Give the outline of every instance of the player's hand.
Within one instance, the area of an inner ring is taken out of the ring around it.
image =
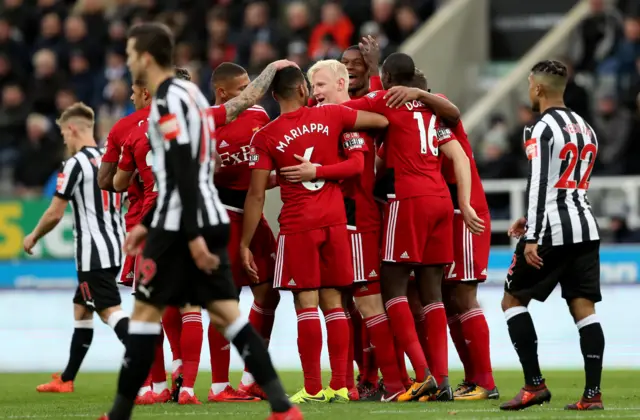
[[[210,274],[219,267],[220,261],[218,256],[210,252],[204,239],[202,236],[199,236],[189,242],[189,248],[193,259],[200,270]]]
[[[134,226],[132,230],[127,233],[124,244],[123,249],[127,255],[132,256],[138,255],[142,250],[142,243],[146,237],[148,232],[147,228],[143,224],[139,224]]]
[[[407,102],[419,99],[420,95],[420,90],[416,88],[407,87],[403,86],[394,86],[388,90],[384,97],[387,101],[387,106],[391,108],[398,108],[402,106]]]
[[[32,250],[36,244],[38,240],[35,234],[33,232],[29,234],[24,238],[23,243],[24,250],[27,254],[32,255],[33,255],[33,251]]]
[[[537,269],[541,269],[543,265],[543,260],[539,256],[537,252],[538,248],[538,244],[534,242],[535,243],[526,243],[524,253],[525,258],[528,264],[533,267]]]
[[[461,207],[461,211],[466,225],[470,232],[477,235],[483,233],[485,228],[483,219],[479,218],[476,213],[474,209],[470,206]]]
[[[299,68],[298,64],[294,62],[289,60],[284,59],[282,60],[278,60],[272,63],[278,71],[284,69],[284,68],[293,66],[294,67]]]
[[[244,246],[240,246],[240,255],[243,267],[244,267],[245,271],[249,274],[250,278],[253,283],[258,283],[259,281],[257,264],[256,266],[253,255],[251,251],[248,247]]]
[[[305,182],[310,181],[316,178],[316,166],[303,157],[302,157],[294,153],[294,157],[302,163],[295,166],[285,167],[280,170],[280,175],[284,177],[288,181],[294,183]]]
[[[371,35],[363,37],[361,41],[358,45],[360,50],[362,54],[370,74],[377,74],[380,60],[380,48],[378,42]]]
[[[508,232],[508,236],[513,238],[518,239],[524,235],[526,231],[526,222],[527,222],[525,217],[521,217],[515,221],[509,229]]]

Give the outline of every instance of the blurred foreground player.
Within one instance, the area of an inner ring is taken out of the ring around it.
[[[364,153],[364,168],[361,174],[348,179],[343,182],[344,199],[351,246],[352,262],[354,273],[354,289],[353,293],[358,310],[362,314],[378,364],[382,372],[387,393],[381,396],[376,393],[365,396],[392,401],[405,391],[396,362],[396,353],[391,326],[387,317],[380,292],[379,274],[380,268],[380,235],[381,219],[379,209],[373,195],[375,179],[375,142],[371,135],[361,132],[361,136],[365,140],[367,149]],[[347,68],[341,63],[335,60],[318,61],[311,67],[308,73],[312,84],[314,97],[321,104],[338,104],[349,101],[348,87],[349,79]],[[353,362],[349,359],[348,366],[352,366]]]
[[[273,95],[280,105],[281,115],[256,133],[251,143],[251,182],[244,208],[244,221],[241,251],[244,266],[255,279],[259,274],[249,247],[261,218],[270,171],[277,170],[283,205],[281,213],[274,288],[292,290],[298,321],[298,345],[304,376],[304,387],[290,398],[295,403],[318,402],[349,402],[346,377],[349,340],[349,329],[342,302],[341,289],[352,286],[353,278],[345,211],[340,187],[338,181],[361,173],[364,166],[363,150],[367,149],[364,141],[358,134],[342,132],[362,128],[384,128],[388,124],[384,117],[375,114],[355,111],[340,105],[325,105],[311,108],[307,107],[309,92],[304,74],[298,68],[287,68],[278,72],[273,83]],[[327,331],[327,338],[332,375],[329,386],[325,391],[322,386],[320,363],[322,336],[318,306],[323,310]],[[285,181],[286,172],[302,161],[313,162],[314,180],[302,182],[300,178]],[[340,157],[341,149],[348,159],[344,160]]]
[[[407,392],[399,397],[398,401],[428,400],[429,394],[445,392],[449,394],[446,325],[446,317],[441,294],[443,267],[453,261],[453,210],[446,185],[440,173],[439,150],[453,160],[457,178],[460,182],[459,198],[466,223],[475,234],[483,231],[483,224],[469,203],[471,182],[468,159],[451,131],[443,125],[431,109],[417,101],[406,103],[398,109],[386,106],[385,91],[379,91],[345,104],[356,109],[363,109],[381,113],[390,120],[384,141],[387,162],[394,181],[394,189],[385,217],[385,231],[383,235],[382,292],[389,317],[400,344],[409,357],[415,370],[416,380]],[[413,60],[406,54],[394,53],[384,61],[382,81],[385,88],[412,85],[416,68]],[[411,270],[415,272],[419,295],[428,328],[422,333],[426,335],[434,373],[430,371],[415,330],[406,326],[415,323],[407,299],[407,286]]]
[[[149,376],[139,391],[135,403],[143,405],[168,402],[172,397],[180,403],[196,402],[193,395],[184,395],[180,401],[180,386],[185,385],[185,392],[192,388],[198,368],[202,343],[202,328],[200,308],[184,307],[176,328],[173,318],[176,314],[180,317],[180,308],[172,307],[171,311],[166,310],[162,320],[164,329],[171,332],[166,334],[171,338],[170,343],[172,350],[174,365],[176,360],[180,360],[180,368],[172,371],[173,388],[171,392],[167,387],[163,345],[165,340],[162,332],[156,344],[154,362]],[[151,166],[153,158],[148,138],[148,122],[144,120],[139,122],[123,145],[120,160],[113,181],[114,188],[119,191],[124,190],[132,183],[136,182],[143,187],[142,206],[136,224],[140,223],[149,211],[154,207],[157,196],[157,190]],[[151,96],[142,80],[139,80],[132,96],[135,105],[141,102],[150,104]],[[176,78],[183,80],[191,80],[187,70],[176,68]],[[184,364],[188,367],[195,366],[185,370],[185,377],[181,377],[182,355],[184,353]],[[140,267],[141,255],[136,255],[135,266]],[[136,271],[134,278],[134,289],[140,272]],[[186,325],[183,329],[180,321]]]
[[[237,288],[250,287],[254,297],[254,301],[249,314],[249,322],[263,338],[268,346],[274,322],[275,311],[281,296],[272,286],[275,263],[276,243],[271,229],[265,218],[261,219],[251,245],[258,271],[257,282],[249,276],[244,269],[239,254],[239,246],[242,234],[243,208],[251,177],[251,171],[249,167],[250,143],[255,132],[271,121],[269,116],[261,106],[255,105],[242,112],[234,121],[226,123],[224,104],[241,94],[251,81],[245,69],[234,63],[226,62],[219,65],[214,71],[211,82],[216,95],[214,115],[224,117],[216,121],[216,139],[218,163],[214,181],[220,200],[228,212],[230,220],[230,240],[227,247],[234,281]],[[214,402],[244,402],[257,401],[267,398],[257,385],[246,366],[237,391],[229,384],[230,346],[225,337],[210,323],[208,333],[212,375],[212,383],[208,399]]]
[[[235,287],[232,282],[226,248],[229,233],[228,216],[219,200],[213,183],[214,127],[207,100],[193,83],[173,78],[172,62],[174,41],[170,30],[162,24],[146,23],[132,27],[127,40],[128,67],[135,78],[143,77],[150,92],[154,95],[149,124],[149,136],[154,158],[153,170],[158,184],[158,199],[156,208],[128,235],[125,250],[135,254],[142,240],[147,239],[143,254],[141,277],[136,290],[136,299],[126,351],[118,385],[118,393],[110,413],[101,418],[115,420],[130,419],[136,393],[146,376],[153,360],[153,347],[161,328],[160,319],[165,305],[189,303],[206,307],[212,320],[235,345],[269,399],[273,412],[271,419],[301,419],[301,413],[290,404],[274,369],[264,343],[252,327],[240,315]],[[226,112],[233,116],[252,105],[266,90],[277,70],[292,63],[283,61],[269,65],[244,93],[226,107]]]
[[[445,96],[426,92],[426,77],[416,74],[416,78],[422,79],[423,86],[405,87],[397,86],[389,90],[386,96],[389,106],[401,107],[404,103],[418,100],[432,108],[452,130],[469,159],[472,181],[470,203],[485,224],[485,231],[479,235],[473,235],[465,225],[458,203],[456,178],[453,162],[445,156],[442,161],[442,172],[449,187],[454,207],[454,262],[445,268],[445,278],[443,290],[445,307],[450,333],[465,370],[465,379],[456,389],[453,396],[455,400],[499,399],[499,394],[493,379],[490,355],[489,328],[483,313],[477,301],[477,285],[486,280],[491,239],[490,216],[482,183],[473,156],[472,149],[459,116],[444,114],[441,104]]]
[[[122,259],[122,248],[124,237],[122,222],[120,194],[101,191],[97,183],[98,168],[101,156],[93,136],[94,124],[94,111],[82,103],[76,103],[63,112],[57,122],[70,155],[58,177],[56,192],[49,207],[42,216],[34,230],[24,238],[24,251],[31,255],[38,240],[51,231],[61,220],[69,202],[73,210],[76,266],[79,284],[73,299],[74,315],[74,332],[72,338],[68,363],[61,375],[55,374],[52,381],[35,388],[40,392],[66,393],[74,390],[74,381],[93,339],[93,315],[96,311],[103,322],[113,328],[120,341],[126,343],[129,319],[120,306],[121,300],[116,281]]]
[[[501,410],[518,410],[551,401],[551,396],[541,372],[537,352],[537,335],[527,307],[532,298],[544,302],[559,283],[579,332],[585,372],[585,387],[581,400],[564,408],[570,410],[603,410],[600,388],[605,341],[603,331],[595,312],[595,303],[601,301],[600,278],[599,234],[597,223],[586,195],[592,170],[597,154],[598,142],[594,130],[582,117],[566,107],[563,98],[568,77],[566,66],[559,61],[541,61],[533,67],[529,76],[529,95],[533,111],[542,113],[534,127],[525,127],[524,144],[529,164],[529,175],[527,187],[527,214],[516,221],[509,230],[509,236],[521,238],[516,248],[505,282],[502,305],[512,343],[519,357],[524,373],[525,385],[513,399],[500,405]]]

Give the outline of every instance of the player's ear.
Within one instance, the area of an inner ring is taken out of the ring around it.
[[[271,94],[273,98],[277,103],[278,101],[278,99],[274,91],[272,91]]]

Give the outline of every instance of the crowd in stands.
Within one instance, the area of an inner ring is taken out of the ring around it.
[[[384,55],[391,53],[431,15],[439,0],[256,0],[3,0],[0,10],[0,167],[0,190],[25,197],[41,195],[46,182],[51,181],[63,158],[64,148],[54,120],[71,103],[80,100],[93,107],[97,115],[96,139],[103,142],[113,123],[133,110],[129,98],[131,81],[127,71],[125,50],[127,29],[138,22],[154,20],[168,24],[176,35],[176,64],[189,70],[194,80],[210,98],[209,81],[213,68],[224,61],[233,61],[247,68],[251,76],[260,72],[267,63],[285,56],[305,68],[318,59],[337,58],[343,50],[364,35],[376,36]],[[277,111],[271,101],[264,104],[273,117]]]

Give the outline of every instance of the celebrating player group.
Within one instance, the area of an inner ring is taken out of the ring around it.
[[[491,237],[488,205],[458,109],[444,95],[428,93],[426,78],[407,54],[395,53],[386,58],[379,73],[379,49],[373,37],[345,50],[340,59],[315,62],[306,75],[293,63],[283,59],[270,64],[252,83],[243,67],[225,62],[215,69],[211,81],[216,103],[211,107],[184,70],[173,68],[173,36],[163,24],[145,23],[132,28],[127,44],[128,64],[134,80],[132,99],[137,111],[118,122],[111,132],[95,181],[107,196],[126,191],[129,204],[126,220],[125,258],[118,281],[133,288],[136,301],[124,340],[126,351],[113,408],[102,419],[129,419],[135,404],[166,403],[201,404],[194,392],[203,338],[202,308],[210,314],[208,335],[212,372],[209,402],[248,402],[268,400],[273,412],[269,419],[292,420],[304,418],[294,404],[317,403],[439,401],[499,399],[492,373],[488,325],[476,299],[478,285],[486,280]],[[522,329],[534,329],[523,318],[529,298],[547,298],[531,291],[527,270],[541,269],[542,261],[533,247],[551,219],[538,198],[536,230],[525,250],[516,250],[505,290],[504,310],[511,330],[515,319],[521,335],[513,339],[525,370],[526,385],[517,397],[500,408],[514,410],[550,400],[550,394],[539,371],[530,376],[533,353]],[[298,350],[304,379],[303,388],[287,397],[267,352],[281,290],[292,291],[297,319]],[[44,392],[70,392],[86,350],[80,356],[75,332],[68,369],[37,390]],[[547,98],[562,84],[562,77],[539,68],[530,77],[532,97]],[[267,189],[279,188],[282,201],[277,240],[263,215]],[[447,325],[464,368],[464,380],[453,389],[449,380]],[[539,158],[549,158],[540,144],[543,135],[561,136],[551,129],[549,114],[546,128],[533,128],[539,144],[526,148],[532,166],[540,169]],[[237,348],[247,367],[235,389],[229,382],[230,343]],[[329,383],[323,385],[320,358],[323,343],[319,307],[325,320],[331,371]],[[598,377],[590,376],[592,383],[575,409],[601,408]],[[240,288],[250,287],[254,299],[248,321],[239,317],[238,302]],[[270,90],[280,107],[280,116],[272,121],[257,101]],[[166,381],[162,336],[167,335],[173,358],[170,387]],[[585,302],[571,309],[583,314],[578,328],[595,325],[595,314]],[[124,318],[115,297],[103,316],[112,325]],[[572,297],[599,301],[599,291],[576,288]],[[77,114],[60,123],[66,138],[73,136]],[[58,195],[68,201],[72,185],[64,177]],[[527,220],[518,220],[509,234],[525,235]],[[85,313],[81,312],[76,329],[86,328]],[[575,126],[585,133],[591,128],[580,119]],[[406,370],[405,355],[413,367],[413,376]],[[38,231],[31,245],[46,232]]]

